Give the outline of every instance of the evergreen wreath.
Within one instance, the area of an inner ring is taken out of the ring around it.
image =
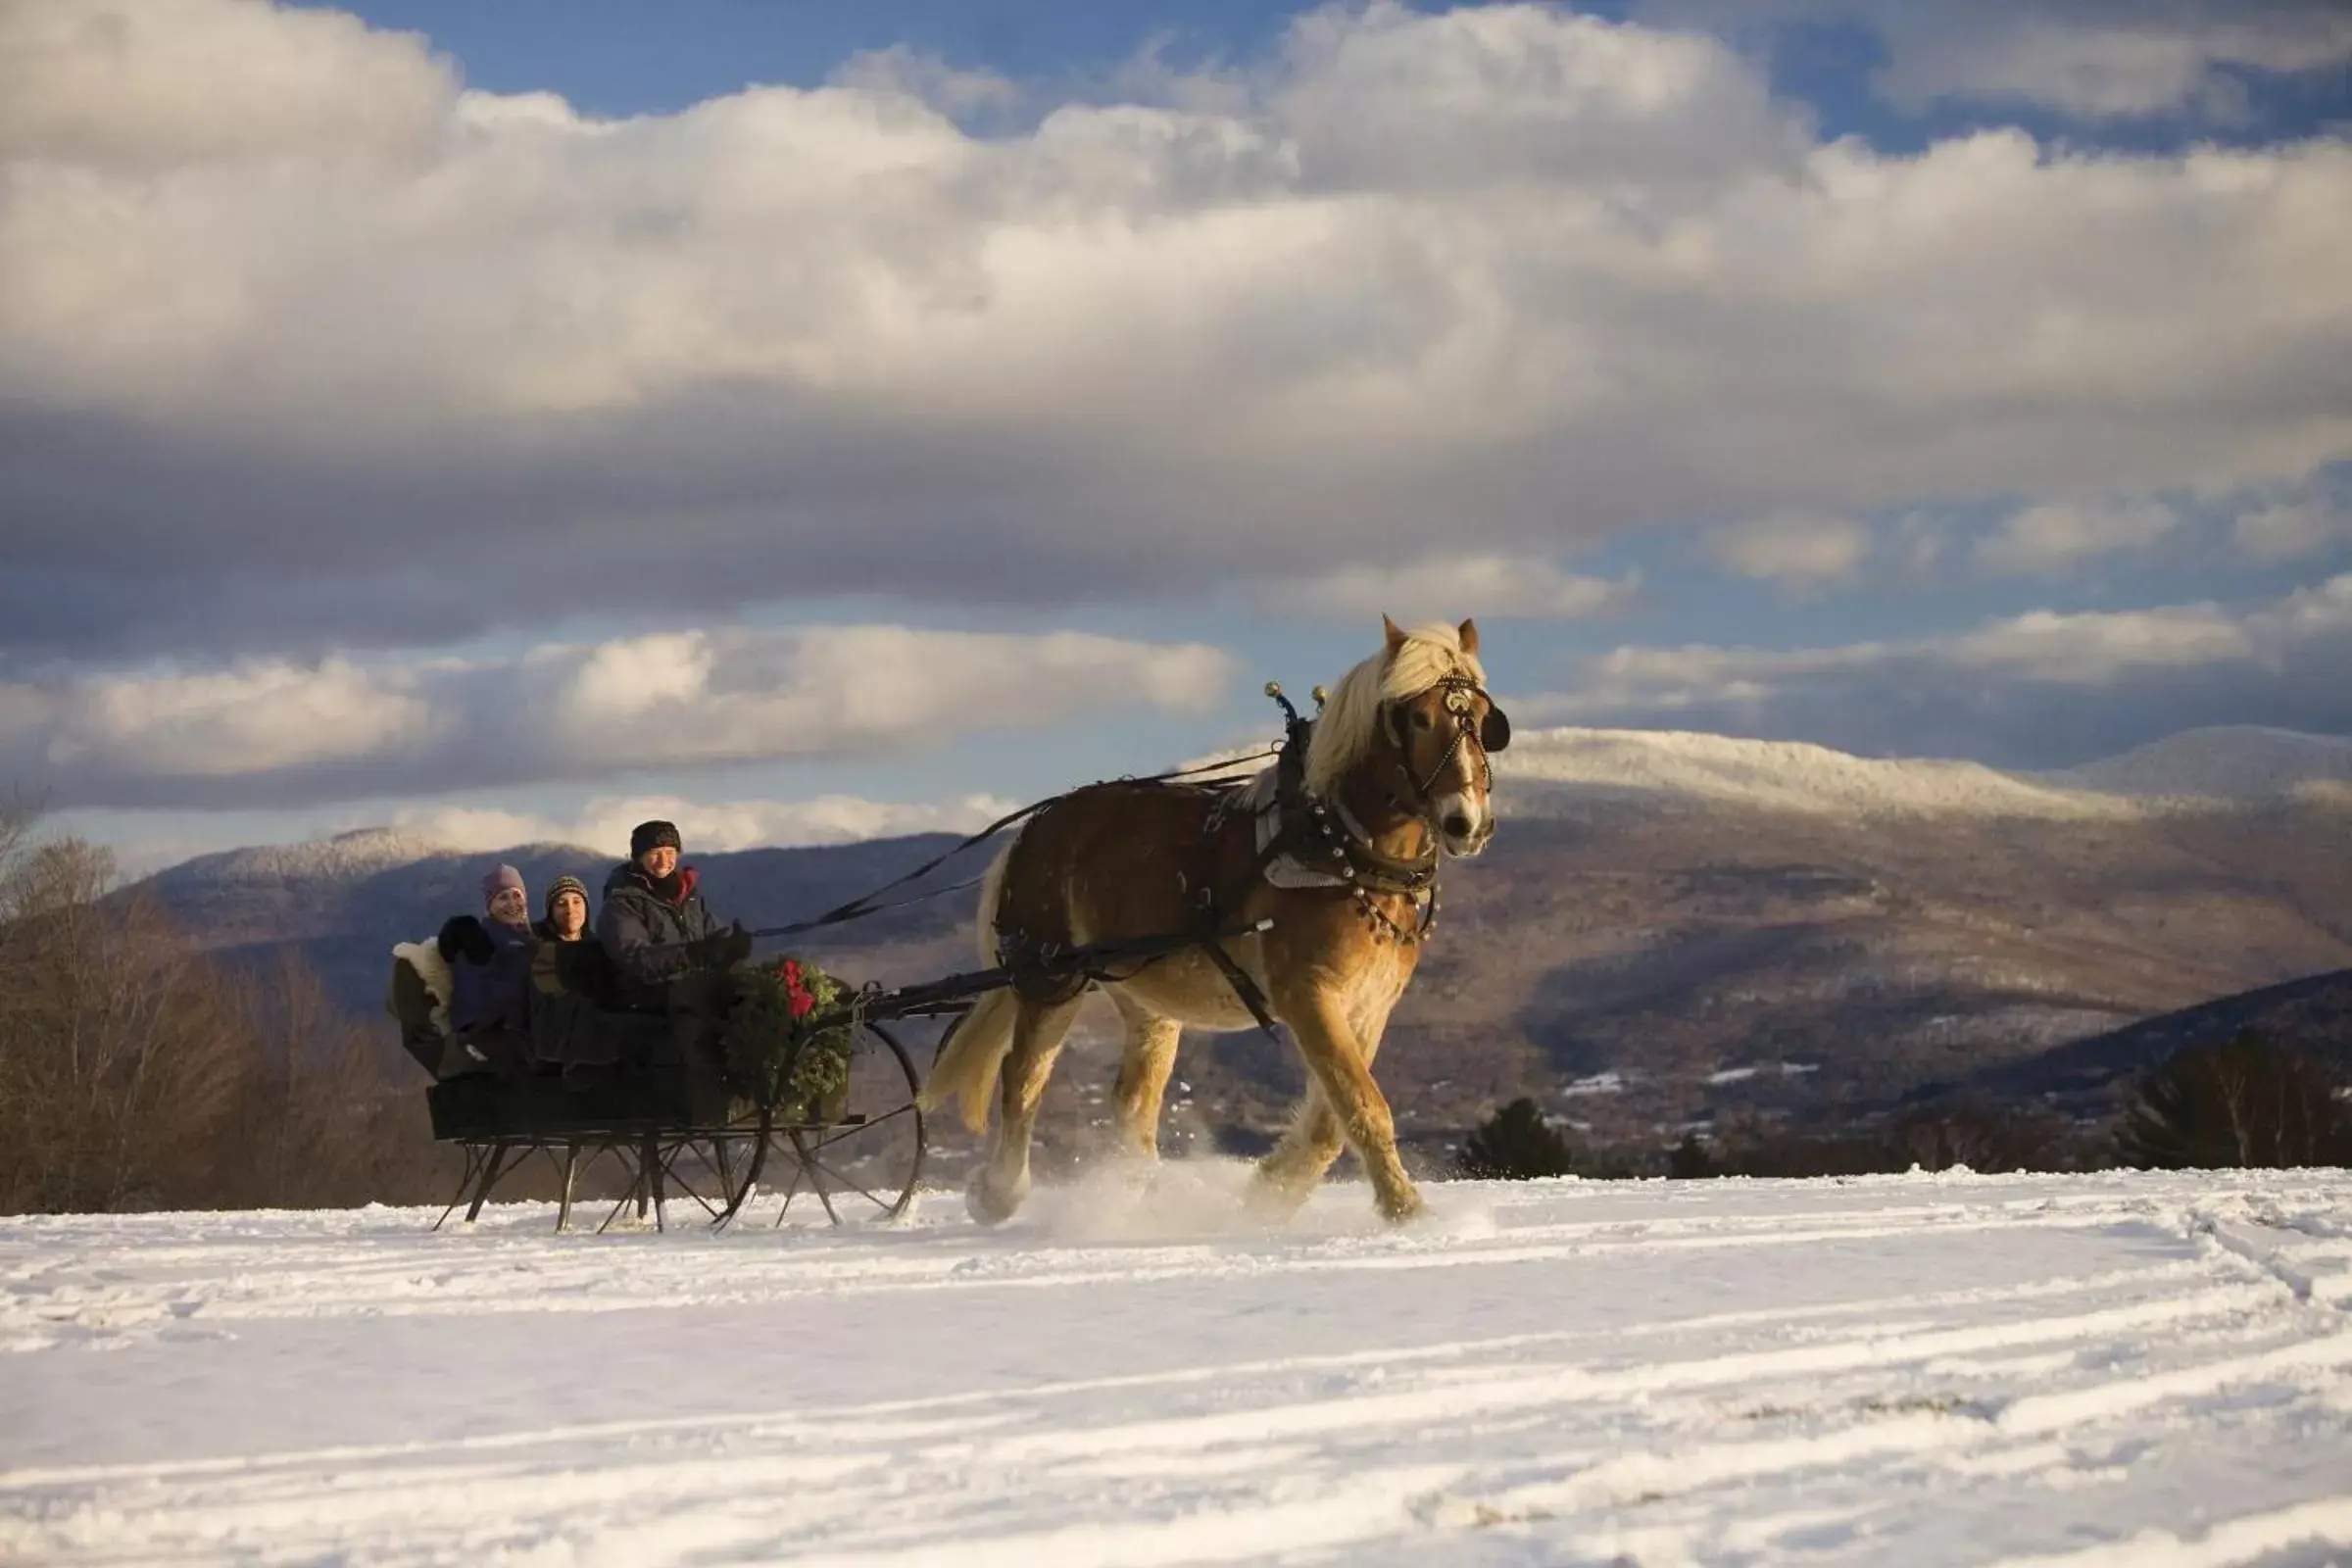
[[[808,1118],[847,1088],[854,1029],[844,1009],[849,989],[812,963],[787,956],[763,964],[746,966],[735,971],[736,995],[729,1010],[722,1042],[729,1075],[740,1090],[756,1097],[777,1082],[790,1062],[790,1078],[779,1086],[775,1103],[780,1121]]]

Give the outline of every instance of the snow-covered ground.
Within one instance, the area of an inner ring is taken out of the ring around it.
[[[994,1565],[1292,1562],[2312,1564],[2352,1560],[2352,1176],[2344,1173],[1432,1186],[1433,1219],[1396,1234],[1375,1227],[1361,1187],[1332,1186],[1285,1232],[1249,1232],[1228,1220],[1231,1167],[1177,1165],[1144,1198],[1103,1183],[1044,1191],[1013,1226],[983,1234],[943,1195],[899,1229],[550,1236],[544,1206],[496,1207],[469,1233],[430,1235],[418,1210],[0,1220],[0,1561],[51,1564],[213,1561],[634,1564],[769,1559]]]

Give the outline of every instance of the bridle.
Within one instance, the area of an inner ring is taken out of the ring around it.
[[[1441,679],[1434,688],[1443,692],[1442,709],[1452,719],[1452,731],[1446,749],[1424,776],[1416,778],[1409,765],[1409,744],[1400,719],[1404,710],[1392,705],[1390,727],[1398,749],[1397,770],[1411,789],[1412,803],[1397,799],[1394,791],[1387,792],[1390,805],[1403,814],[1434,827],[1433,788],[1451,768],[1466,744],[1475,747],[1481,793],[1492,793],[1491,754],[1507,748],[1511,731],[1508,718],[1477,680],[1458,672]],[[1474,719],[1481,698],[1487,703],[1487,718],[1481,722]]]
[[[1341,862],[1363,920],[1378,938],[1410,948],[1427,939],[1435,928],[1439,911],[1437,878],[1442,858],[1433,791],[1467,745],[1476,753],[1482,792],[1491,793],[1493,780],[1490,754],[1506,749],[1511,734],[1508,718],[1476,679],[1458,672],[1439,680],[1442,708],[1453,722],[1446,750],[1425,775],[1415,777],[1409,765],[1410,748],[1402,725],[1396,720],[1404,709],[1391,704],[1389,727],[1397,747],[1396,770],[1411,791],[1411,803],[1398,799],[1394,789],[1382,791],[1391,808],[1432,830],[1426,852],[1408,860],[1390,858],[1373,849],[1369,835],[1349,817],[1336,800],[1328,810],[1319,803],[1310,803],[1310,819],[1330,853]],[[1401,924],[1388,914],[1377,897],[1382,894],[1411,898],[1420,912],[1413,924]],[[1486,702],[1486,719],[1475,719],[1481,698]]]
[[[1268,682],[1265,693],[1285,710],[1286,735],[1275,769],[1284,829],[1259,852],[1259,874],[1287,846],[1326,861],[1355,903],[1363,919],[1380,940],[1414,947],[1434,930],[1438,913],[1437,877],[1442,858],[1440,834],[1433,831],[1425,851],[1409,858],[1391,858],[1374,848],[1373,837],[1336,797],[1326,800],[1306,793],[1301,776],[1310,724],[1302,719],[1276,682]],[[1384,704],[1391,717],[1383,722],[1398,746],[1394,765],[1412,794],[1412,804],[1397,799],[1394,790],[1383,789],[1387,803],[1403,816],[1435,830],[1433,790],[1466,744],[1476,749],[1483,790],[1492,791],[1490,754],[1505,749],[1510,739],[1509,720],[1476,679],[1457,672],[1435,683],[1453,729],[1444,755],[1425,776],[1416,778],[1409,767],[1409,746],[1394,717],[1403,710],[1395,704]],[[1411,924],[1398,923],[1380,906],[1381,897],[1409,898],[1418,908],[1419,918]],[[1203,820],[1202,837],[1213,838],[1225,822],[1224,800]],[[1481,698],[1488,706],[1485,720],[1475,719]],[[1327,694],[1318,686],[1313,693],[1319,709]]]

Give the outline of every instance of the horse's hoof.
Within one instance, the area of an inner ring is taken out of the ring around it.
[[[1394,1197],[1382,1197],[1379,1205],[1384,1218],[1391,1224],[1396,1226],[1407,1225],[1424,1215],[1427,1210],[1426,1203],[1415,1189],[1407,1188]]]
[[[965,1204],[970,1217],[983,1226],[995,1226],[1010,1218],[1025,1199],[1027,1188],[1025,1183],[1010,1192],[1003,1191],[982,1177],[975,1177],[965,1188]]]
[[[1244,1192],[1244,1208],[1249,1217],[1257,1223],[1277,1225],[1289,1222],[1304,1204],[1311,1194],[1311,1189],[1268,1178],[1261,1172],[1253,1177]]]

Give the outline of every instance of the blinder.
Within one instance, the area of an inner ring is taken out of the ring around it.
[[[1465,743],[1475,738],[1479,753],[1479,769],[1489,788],[1492,780],[1487,755],[1503,750],[1510,742],[1510,724],[1507,716],[1473,679],[1457,675],[1442,681],[1444,710],[1453,723],[1452,738],[1444,755],[1424,778],[1414,778],[1408,768],[1406,779],[1418,801],[1426,808],[1436,780],[1451,762]],[[1397,705],[1385,705],[1384,717],[1400,752],[1410,753],[1405,721],[1406,710]],[[1474,720],[1473,715],[1481,699],[1487,703],[1488,713]]]

